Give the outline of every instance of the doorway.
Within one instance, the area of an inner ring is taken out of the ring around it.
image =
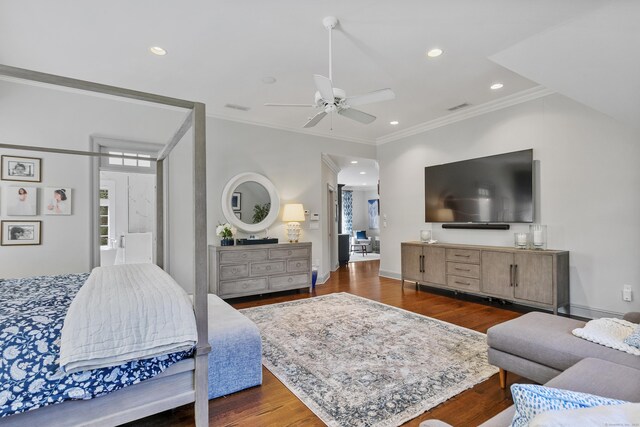
[[[127,156],[122,158],[114,157],[102,157],[94,161],[94,185],[92,233],[94,237],[93,254],[93,266],[105,266],[117,264],[156,263],[156,220],[157,216],[156,201],[156,163],[150,159],[155,158],[162,145],[127,141],[102,137],[92,137],[94,151]]]

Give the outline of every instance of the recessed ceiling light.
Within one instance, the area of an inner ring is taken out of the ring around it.
[[[368,185],[366,183],[362,183],[362,185]]]
[[[442,55],[443,51],[444,50],[437,48],[433,48],[435,49],[432,49],[427,52],[427,56],[431,58],[434,58],[439,56]]]
[[[154,54],[159,56],[163,56],[167,54],[167,51],[164,49],[158,46],[154,46],[149,48],[150,52]]]
[[[272,84],[276,82],[277,81],[275,77],[270,76],[266,76],[262,78],[262,82],[266,84]]]
[[[362,175],[365,175],[367,173],[363,171],[359,173]]]
[[[503,88],[504,85],[502,83],[496,82],[490,86],[490,89],[495,90],[497,90]]]
[[[388,122],[391,124],[389,125],[394,125],[394,126],[399,124],[399,121],[395,121],[396,120]]]
[[[359,162],[356,160],[349,162],[352,164],[356,164]]]

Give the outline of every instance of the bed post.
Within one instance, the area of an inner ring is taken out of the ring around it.
[[[195,367],[195,421],[196,427],[203,427],[208,425],[208,354],[211,348],[208,342],[208,310],[207,295],[208,291],[207,270],[207,226],[206,203],[206,163],[205,104],[195,102],[193,110],[193,131],[194,147],[193,154],[194,184],[195,266],[195,289],[194,300],[198,337],[198,342],[196,348]]]
[[[160,268],[164,269],[164,227],[165,223],[164,214],[164,160],[158,160],[156,163],[156,263]]]

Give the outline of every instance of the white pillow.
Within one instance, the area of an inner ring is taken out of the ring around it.
[[[534,417],[528,427],[571,427],[575,426],[586,427],[619,426],[637,426],[640,419],[640,403],[627,403],[622,405],[603,406],[555,411],[549,411],[541,413]]]

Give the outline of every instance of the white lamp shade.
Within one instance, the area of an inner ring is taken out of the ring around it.
[[[285,204],[283,212],[283,216],[282,220],[286,222],[301,222],[305,221],[305,217],[304,208],[302,204]]]

